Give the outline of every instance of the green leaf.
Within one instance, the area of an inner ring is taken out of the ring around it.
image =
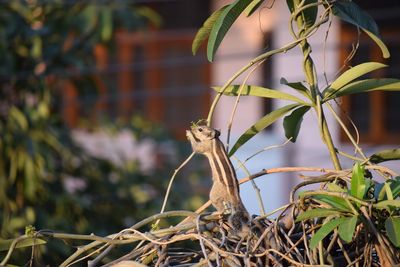
[[[385,209],[389,210],[392,208],[390,207],[396,208],[400,208],[400,200],[383,200],[385,201],[381,201],[375,204],[373,204],[373,207],[377,209]]]
[[[102,42],[103,41],[108,41],[111,39],[113,30],[113,25],[112,10],[109,8],[103,8],[101,11],[101,16],[100,14],[101,22],[101,30],[100,34]]]
[[[296,219],[296,222],[299,222],[304,220],[322,217],[325,217],[333,215],[339,215],[340,213],[340,211],[333,209],[318,208],[314,208],[303,212],[298,215]]]
[[[265,0],[253,0],[247,7],[244,12],[246,15],[248,17],[252,15],[264,1]]]
[[[312,249],[316,248],[316,247],[320,241],[321,241],[328,235],[337,227],[347,219],[344,217],[339,217],[341,218],[336,218],[331,220],[328,222],[323,224],[321,228],[314,234],[310,240],[310,248]]]
[[[258,121],[252,126],[243,134],[242,134],[232,148],[229,153],[229,156],[233,155],[239,148],[254,136],[264,129],[270,125],[278,119],[287,113],[291,110],[299,106],[298,104],[291,104],[275,110],[271,112],[262,118]]]
[[[299,133],[304,114],[311,108],[308,106],[302,106],[295,110],[289,115],[284,118],[283,125],[285,132],[285,134],[286,138],[290,139],[290,141],[294,143],[296,140]]]
[[[327,184],[327,190],[333,192],[343,192],[347,193],[348,191],[348,189],[346,188],[344,188],[340,186],[333,182],[331,182]]]
[[[400,148],[396,148],[398,149],[390,149],[381,151],[376,153],[371,156],[370,155],[369,161],[376,164],[387,161],[395,160],[399,160],[400,158]]]
[[[35,198],[35,194],[37,190],[37,182],[35,168],[33,160],[31,157],[27,157],[25,162],[24,177],[24,192],[26,196],[29,200],[33,200]]]
[[[347,212],[351,212],[351,210],[347,203],[345,199],[335,196],[321,195],[323,194],[319,195],[314,195],[313,198],[325,203],[329,205],[333,208],[335,208],[339,210]]]
[[[28,129],[28,121],[23,112],[14,106],[12,106],[9,111],[9,115],[18,125],[24,131]]]
[[[332,4],[332,8],[333,14],[343,20],[360,28],[381,48],[382,54],[384,58],[389,58],[390,54],[386,45],[382,42],[377,24],[371,16],[360,8],[354,1],[333,1]]]
[[[351,195],[359,199],[363,199],[366,191],[366,183],[364,175],[364,167],[362,166],[357,162],[353,167],[352,173],[351,184]]]
[[[232,25],[243,11],[251,2],[251,0],[237,0],[231,4],[226,8],[222,12],[218,17],[213,26],[209,37],[207,49],[207,57],[210,62],[213,62],[215,54],[218,48],[226,34]]]
[[[332,94],[323,101],[325,101],[342,96],[352,94],[365,92],[381,90],[386,91],[400,91],[400,79],[384,78],[381,79],[368,79],[356,81],[349,84],[343,87]]]
[[[390,187],[393,195],[393,199],[395,199],[400,196],[400,177],[397,177],[393,180],[389,180],[391,181],[390,183]]]
[[[34,245],[41,245],[46,244],[46,241],[42,239],[38,238],[34,238],[28,237],[26,238],[21,240],[16,244],[16,248],[30,247]],[[6,251],[8,250],[15,239],[11,239],[5,240],[0,239],[0,251]]]
[[[163,19],[159,13],[158,13],[153,9],[149,7],[145,6],[135,6],[135,11],[136,15],[138,15],[144,18],[145,18],[157,28],[162,26],[163,20]]]
[[[396,217],[388,217],[385,222],[385,226],[387,233],[387,235],[390,240],[395,246],[399,248],[400,246],[400,218]]]
[[[248,85],[244,85],[243,89],[242,90],[241,95],[246,96],[253,96],[269,98],[292,101],[297,102],[301,104],[309,106],[310,104],[305,102],[301,99],[297,97],[287,93],[278,90],[270,89],[258,86]],[[223,95],[233,96],[237,96],[239,93],[241,85],[232,85],[228,87],[223,91]],[[222,87],[211,87],[218,92],[222,91]]]
[[[368,73],[381,68],[386,67],[388,66],[386,65],[381,63],[375,62],[366,62],[368,63],[363,63],[353,67],[343,73],[327,88],[322,93],[324,98],[328,98],[333,94],[339,90],[341,88],[346,85],[350,82]]]
[[[300,82],[295,82],[291,83],[286,80],[285,78],[281,78],[280,81],[281,84],[286,85],[294,89],[303,95],[310,99],[309,91],[307,87],[306,87]]]
[[[221,8],[217,10],[206,20],[201,28],[197,32],[192,44],[192,51],[193,55],[195,55],[200,47],[206,38],[207,39],[210,34],[212,28],[216,21],[220,16],[224,10],[229,6],[227,5],[226,5]]]
[[[357,222],[357,216],[353,216],[351,217],[345,217],[343,221],[339,225],[338,232],[341,239],[348,243],[351,242],[354,234]]]
[[[304,28],[306,29],[310,27],[315,23],[317,16],[318,10],[318,6],[316,5],[306,9],[299,14],[301,17],[301,23],[305,26]],[[291,13],[293,14],[296,10],[297,9],[295,6],[297,1],[293,0],[286,0],[288,6]],[[314,3],[317,3],[317,0],[305,0],[303,6]]]

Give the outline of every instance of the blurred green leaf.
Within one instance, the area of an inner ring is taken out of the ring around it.
[[[366,62],[368,63],[363,63],[353,67],[343,73],[334,81],[332,83],[329,87],[324,90],[322,94],[324,99],[329,99],[340,89],[352,81],[368,73],[381,68],[386,67],[388,66],[386,65],[381,63],[375,62]]]
[[[221,8],[217,10],[205,21],[203,25],[198,31],[192,43],[192,51],[193,55],[197,55],[196,54],[201,45],[209,36],[212,28],[222,13],[228,6],[229,5],[226,5]]]
[[[243,96],[255,96],[260,97],[271,98],[296,102],[307,106],[310,105],[310,104],[297,97],[287,93],[278,90],[265,88],[263,87],[251,85],[244,85],[241,94]],[[223,92],[224,95],[233,96],[237,96],[239,93],[241,85],[231,85],[226,88]],[[212,87],[215,91],[220,92],[222,91],[222,87]]]
[[[251,2],[251,0],[236,0],[227,7],[222,12],[218,17],[213,26],[211,30],[208,42],[207,51],[207,58],[211,63],[214,59],[215,54],[218,48],[225,36],[228,31],[232,25],[243,11]]]
[[[42,38],[39,36],[34,36],[32,40],[33,44],[32,42],[31,54],[34,59],[37,59],[41,57],[42,55]]]
[[[331,220],[328,222],[324,223],[318,231],[311,237],[310,242],[310,248],[312,249],[316,248],[316,247],[320,241],[321,241],[327,236],[342,223],[347,219],[344,217],[340,217]]]
[[[351,217],[345,217],[343,221],[339,224],[338,232],[341,239],[348,243],[350,243],[352,240],[355,230],[357,223],[358,216],[353,216]]]
[[[229,153],[229,156],[233,155],[239,148],[254,136],[267,127],[277,120],[285,114],[297,107],[300,105],[296,104],[291,104],[275,110],[271,112],[262,118],[258,121],[252,126],[243,134],[242,134],[232,148]]]
[[[290,139],[290,141],[294,143],[296,140],[300,130],[304,114],[311,108],[308,106],[303,106],[296,109],[289,115],[284,118],[283,125],[285,132],[285,134],[286,138]]]
[[[14,106],[12,106],[9,111],[9,113],[10,117],[14,119],[22,130],[26,131],[28,128],[28,121],[25,116],[25,114],[16,107]]]
[[[396,148],[398,149],[389,149],[378,152],[370,156],[369,161],[372,163],[376,164],[387,161],[395,160],[399,160],[400,158],[400,148]]]
[[[104,8],[101,10],[100,17],[101,37],[102,41],[108,41],[111,39],[113,31],[113,17],[112,10],[108,8]]]
[[[363,199],[367,188],[366,187],[366,183],[364,175],[364,167],[362,166],[357,162],[353,167],[352,173],[351,184],[351,195],[359,199]]]
[[[387,236],[392,243],[397,247],[399,248],[400,246],[400,218],[396,217],[390,217],[386,219],[385,223],[385,227],[387,232]]]
[[[162,24],[163,20],[161,16],[155,11],[153,9],[146,6],[135,7],[135,13],[147,19],[156,27],[160,27]]]
[[[360,8],[354,1],[333,1],[332,4],[332,8],[333,14],[343,20],[360,28],[381,48],[382,54],[384,58],[389,58],[390,54],[388,49],[381,39],[378,27],[376,23],[372,17],[367,13]]]
[[[24,188],[25,194],[28,199],[33,200],[35,197],[37,186],[36,176],[34,163],[32,159],[33,158],[27,157],[25,163],[24,176],[25,174]]]
[[[306,211],[302,212],[297,216],[296,221],[297,222],[299,222],[305,220],[317,218],[322,217],[326,217],[334,215],[339,215],[341,212],[337,210],[333,209],[319,208],[313,208]]]
[[[20,248],[29,247],[36,245],[42,245],[47,243],[45,240],[38,238],[27,237],[21,240],[16,244],[16,248]],[[8,251],[11,245],[15,239],[11,239],[5,240],[0,239],[0,251]]]

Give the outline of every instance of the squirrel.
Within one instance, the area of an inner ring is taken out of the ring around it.
[[[235,171],[222,142],[219,139],[220,133],[219,131],[205,125],[193,125],[190,130],[186,130],[186,135],[191,144],[194,152],[205,155],[208,159],[211,167],[213,185],[210,191],[210,199],[217,212],[223,214],[228,214],[228,222],[235,231],[248,231],[249,227],[250,216],[242,202],[239,191],[239,186]]]

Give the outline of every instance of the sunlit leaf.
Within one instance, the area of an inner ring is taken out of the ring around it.
[[[337,210],[333,209],[318,208],[315,208],[308,210],[301,213],[297,216],[296,221],[297,222],[309,219],[312,219],[321,217],[325,217],[333,215],[339,215],[341,212]]]
[[[334,98],[346,95],[380,90],[387,91],[400,91],[400,79],[384,78],[381,79],[368,79],[356,81],[349,84],[336,91],[335,93],[329,94],[331,95],[323,100],[325,101],[330,100]]]
[[[374,192],[375,197],[379,200],[383,200],[388,199],[388,200],[395,199],[400,196],[400,177],[395,177],[397,178],[387,180],[383,183],[376,183],[375,186],[375,194]]]
[[[348,243],[351,242],[354,234],[357,222],[357,216],[353,216],[351,217],[345,217],[343,221],[339,225],[338,232],[341,239]]]
[[[231,4],[226,8],[222,12],[218,17],[211,30],[208,42],[207,51],[207,57],[210,62],[213,62],[215,54],[218,48],[225,36],[228,31],[232,25],[243,11],[251,2],[251,0],[237,0]]]
[[[27,237],[21,240],[16,244],[16,248],[30,247],[36,245],[41,245],[46,244],[46,241],[42,239],[38,238]],[[12,243],[15,239],[11,239],[5,240],[0,239],[0,251],[7,251],[10,247]]]
[[[366,191],[366,184],[364,174],[364,167],[362,166],[358,163],[356,163],[353,167],[352,173],[351,184],[351,195],[359,199],[363,199]]]
[[[269,113],[258,121],[252,126],[243,134],[242,134],[232,148],[229,153],[230,156],[234,154],[239,148],[254,136],[267,127],[287,113],[300,105],[296,104],[292,104],[280,108],[273,111]]]
[[[265,0],[253,0],[247,7],[244,12],[246,15],[248,17],[252,15],[264,1]]]
[[[337,16],[341,19],[362,29],[381,49],[384,58],[389,58],[390,56],[388,49],[381,39],[378,27],[376,23],[372,17],[367,13],[360,8],[354,1],[332,1],[332,8],[333,14]]]
[[[339,210],[347,212],[351,212],[351,210],[346,201],[342,198],[336,196],[332,196],[324,195],[320,194],[322,195],[313,195],[313,198],[318,200],[327,204],[333,208],[339,209]]]
[[[305,96],[309,99],[311,99],[310,96],[308,88],[305,86],[300,82],[288,82],[285,78],[281,78],[280,81],[281,84],[286,85],[294,89],[301,94]]]
[[[387,235],[390,240],[396,247],[400,247],[400,218],[396,217],[388,217],[385,222],[385,226],[387,233]]]
[[[246,96],[253,96],[269,98],[292,101],[297,102],[304,105],[310,105],[310,104],[297,97],[287,93],[278,90],[270,89],[258,86],[250,85],[244,85],[243,89],[242,90],[241,95]],[[239,93],[241,85],[234,85],[227,87],[223,92],[224,95],[233,96],[237,96]],[[213,87],[213,89],[217,91],[217,92],[221,92],[222,87]]]
[[[385,209],[390,210],[391,207],[396,208],[400,208],[400,200],[384,200],[382,201],[377,202],[379,203],[373,204],[373,206],[374,208],[379,209]]]
[[[344,217],[339,217],[341,218],[336,218],[331,220],[328,222],[323,224],[319,230],[314,234],[310,240],[310,248],[312,249],[316,248],[316,247],[320,241],[321,241],[328,235],[336,228],[347,219]]]
[[[338,91],[338,90],[352,81],[368,73],[381,68],[386,67],[388,66],[386,65],[381,63],[375,62],[366,62],[368,63],[363,63],[353,67],[343,73],[327,88],[322,93],[324,98],[328,98],[333,94]]]
[[[395,160],[399,160],[400,158],[400,148],[396,148],[398,149],[391,149],[385,150],[375,153],[371,156],[370,155],[369,161],[376,164],[387,161]]]
[[[300,130],[304,114],[311,108],[308,106],[302,106],[295,110],[289,115],[284,118],[283,125],[285,132],[285,134],[286,138],[290,139],[290,141],[294,143],[296,140]]]
[[[212,28],[214,24],[219,17],[222,13],[228,6],[229,5],[226,5],[216,11],[206,20],[201,28],[197,32],[192,44],[192,51],[193,55],[195,55],[203,42],[207,39],[210,34]]]

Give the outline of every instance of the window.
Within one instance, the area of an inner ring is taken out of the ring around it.
[[[373,144],[400,143],[400,92],[391,92],[377,91],[368,93],[351,95],[342,98],[342,107],[346,114],[350,117],[357,127],[361,138],[360,142]],[[381,55],[380,48],[363,33],[360,37],[359,49],[349,64],[352,66],[368,61],[372,61],[381,62],[389,65],[389,67],[371,73],[362,78],[378,78],[383,77],[400,78],[400,36],[398,27],[400,20],[400,12],[391,12],[391,8],[399,10],[400,4],[396,4],[390,8],[382,8],[390,6],[383,1],[374,4],[370,2],[364,4],[368,12],[375,17],[379,26],[384,41],[387,45],[391,54],[391,58],[384,60]],[[341,62],[342,64],[352,49],[352,44],[357,37],[357,31],[351,26],[343,24],[341,28]],[[347,117],[343,116],[349,129],[353,129]],[[343,132],[340,139],[347,142],[348,140]]]
[[[103,117],[114,119],[128,119],[135,113],[139,113],[152,121],[163,125],[179,138],[184,138],[185,132],[191,121],[206,117],[210,102],[210,68],[203,50],[194,57],[191,53],[191,47],[192,41],[198,29],[209,14],[209,1],[199,0],[190,1],[182,0],[154,2],[148,4],[162,16],[164,21],[163,30],[150,30],[142,32],[128,32],[120,29],[116,34],[112,50],[101,45],[97,46],[94,52],[96,57],[96,70],[93,76],[99,90],[88,100],[79,95],[75,84],[65,82],[63,113],[68,126],[75,127],[81,117],[92,120]],[[182,10],[181,15],[175,13]]]

